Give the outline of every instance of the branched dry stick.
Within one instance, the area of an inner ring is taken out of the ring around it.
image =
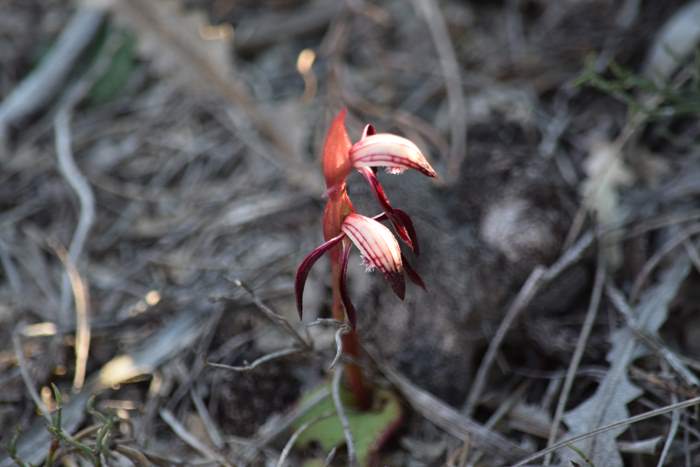
[[[349,422],[340,395],[340,383],[343,373],[343,366],[335,368],[332,383],[332,395],[337,415],[340,420],[343,431],[345,437],[348,460],[348,466],[352,467],[356,465],[356,458],[354,441]]]
[[[329,370],[334,368],[338,361],[342,355],[343,351],[342,344],[342,336],[350,331],[349,326],[345,325],[347,326],[340,327],[336,332],[334,337],[336,345],[336,352],[335,356],[331,362],[329,366]]]
[[[300,335],[295,328],[291,325],[289,321],[277,313],[264,303],[259,298],[253,290],[239,279],[233,279],[233,283],[244,290],[251,298],[252,303],[271,321],[296,340],[304,350],[313,350],[313,345]]]
[[[563,416],[567,401],[587,342],[598,312],[606,276],[605,267],[605,260],[599,250],[598,260],[591,299],[585,318],[564,382],[559,398],[555,412],[554,418],[550,429],[548,441],[548,447],[553,444],[558,432],[560,423]],[[547,455],[544,461],[545,466],[550,464],[551,456]]]
[[[550,453],[552,453],[561,448],[610,430],[623,426],[629,425],[677,410],[679,410],[700,404],[700,397],[696,397],[684,401],[663,407],[621,420],[612,423],[585,433],[563,440],[549,447],[535,453],[523,459],[512,465],[512,467],[518,467],[523,466]]]
[[[249,364],[241,366],[235,366],[219,363],[211,362],[207,362],[207,365],[218,368],[227,369],[240,372],[250,371],[256,368],[262,364],[271,361],[290,355],[302,352],[305,350],[294,347],[290,348],[282,349],[265,355],[255,360]]]
[[[451,145],[449,157],[447,164],[447,172],[449,181],[454,181],[459,175],[461,165],[466,156],[466,147],[467,127],[466,114],[464,110],[465,106],[460,70],[449,34],[445,20],[435,0],[413,0],[414,5],[423,15],[427,23],[438,54],[441,68],[444,76],[447,93],[451,135]]]
[[[471,415],[477,404],[485,385],[487,376],[494,361],[499,348],[511,326],[541,288],[559,276],[563,271],[577,262],[586,252],[593,243],[594,237],[590,232],[583,236],[570,248],[549,268],[538,266],[533,270],[508,310],[496,333],[490,342],[489,346],[478,370],[464,409],[466,415]]]
[[[336,353],[328,368],[329,370],[333,369],[341,357],[342,355],[342,336],[351,330],[350,326],[346,322],[330,319],[320,318],[308,324],[307,327],[329,324],[337,327],[334,337],[336,345]]]

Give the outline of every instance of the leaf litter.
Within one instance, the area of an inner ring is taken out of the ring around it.
[[[349,129],[355,138],[363,120],[418,141],[442,176],[439,184],[427,190],[398,189],[427,248],[418,260],[430,292],[410,296],[399,307],[368,280],[352,280],[374,380],[395,390],[406,403],[400,439],[379,454],[387,464],[507,465],[546,447],[547,428],[571,357],[591,293],[596,248],[605,250],[610,274],[572,385],[560,439],[606,430],[555,452],[554,462],[590,460],[595,466],[695,462],[698,436],[685,416],[697,393],[697,268],[697,185],[693,180],[698,107],[691,51],[697,45],[696,2],[618,3],[602,0],[563,3],[527,2],[434,2],[419,11],[398,0],[383,2],[277,0],[269,2],[139,1],[84,2],[110,11],[108,32],[134,39],[141,60],[119,47],[101,49],[101,57],[117,75],[101,99],[80,101],[72,110],[69,128],[76,165],[95,193],[95,221],[75,267],[90,292],[91,343],[83,392],[70,394],[75,366],[74,327],[56,316],[64,268],[53,247],[68,244],[82,209],[56,164],[52,119],[66,88],[82,78],[83,55],[69,51],[71,74],[43,72],[26,58],[70,28],[73,11],[64,4],[11,0],[3,8],[0,33],[9,46],[0,48],[0,107],[29,75],[46,90],[3,129],[0,181],[0,332],[5,342],[19,332],[23,360],[9,345],[0,346],[1,426],[21,426],[16,453],[25,461],[40,462],[51,446],[44,419],[36,416],[26,386],[36,387],[43,404],[52,407],[51,382],[64,392],[63,429],[91,446],[99,443],[92,430],[110,426],[88,409],[88,392],[97,393],[96,411],[117,416],[110,460],[118,464],[215,462],[248,465],[275,464],[285,454],[289,466],[330,455],[315,444],[284,450],[307,406],[294,403],[305,389],[322,383],[336,352],[333,327],[307,334],[294,317],[291,277],[300,255],[315,244],[322,189],[313,176],[326,121],[342,106],[350,107]],[[570,87],[593,51],[592,69],[606,87]],[[310,318],[325,317],[323,293],[308,302]],[[85,48],[102,15],[95,14],[78,37]],[[454,120],[461,101],[479,104],[479,111]],[[295,64],[302,51],[315,57],[302,75]],[[256,367],[244,374],[207,366],[208,361],[236,368]],[[331,449],[333,465],[346,463],[345,448]],[[659,69],[665,82],[649,86],[651,69]],[[478,388],[467,412],[463,407],[478,374]],[[309,288],[324,288],[323,276],[311,274]],[[653,154],[658,164],[648,164],[636,154]],[[647,419],[675,409],[674,417]],[[506,310],[516,310],[499,331]],[[584,240],[587,248],[568,256]],[[14,463],[3,453],[0,466]],[[348,273],[364,278],[360,266]],[[0,440],[9,444],[11,429]]]

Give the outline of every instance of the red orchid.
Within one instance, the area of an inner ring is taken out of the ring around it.
[[[312,251],[302,262],[298,268],[295,283],[298,313],[302,316],[302,299],[305,282],[311,267],[325,252],[330,252],[334,295],[334,310],[340,306],[336,299],[337,294],[353,329],[356,321],[356,313],[348,294],[346,284],[347,267],[350,250],[353,243],[360,251],[369,270],[377,268],[385,277],[398,297],[403,299],[405,292],[404,271],[413,282],[424,288],[423,282],[401,252],[398,242],[390,230],[378,221],[388,219],[397,231],[399,238],[418,255],[418,242],[412,221],[404,211],[394,208],[389,201],[375,173],[376,167],[386,167],[389,173],[398,174],[407,169],[415,169],[428,176],[435,178],[436,174],[416,145],[410,141],[397,135],[377,133],[371,125],[366,126],[359,141],[351,144],[345,125],[346,110],[342,110],[334,119],[327,134],[323,152],[323,165],[328,197],[323,220],[324,243]],[[359,171],[369,183],[384,212],[372,218],[356,214],[346,190],[346,179],[353,168]]]

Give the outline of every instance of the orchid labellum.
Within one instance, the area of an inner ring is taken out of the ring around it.
[[[368,269],[377,269],[382,273],[398,297],[403,299],[405,292],[404,270],[412,282],[424,287],[423,282],[407,261],[394,234],[379,221],[387,220],[392,224],[399,238],[418,255],[419,251],[415,229],[409,216],[403,211],[392,206],[375,173],[376,168],[385,167],[389,173],[398,174],[407,169],[414,169],[430,177],[436,177],[435,172],[417,146],[409,140],[393,134],[377,133],[371,125],[366,126],[360,140],[352,144],[345,128],[346,111],[342,110],[334,119],[327,134],[323,152],[323,167],[327,188],[328,202],[324,211],[323,228],[325,242],[310,253],[302,262],[297,271],[295,286],[298,312],[301,318],[303,309],[302,299],[305,282],[311,267],[324,253],[329,252],[331,257],[334,298],[334,317],[341,301],[348,319],[354,329],[356,321],[356,314],[346,287],[347,264],[352,244],[359,250]],[[347,193],[346,180],[354,168],[368,181],[383,211],[380,215],[371,218],[356,213]]]

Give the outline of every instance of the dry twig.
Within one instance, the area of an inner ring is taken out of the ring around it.
[[[211,362],[207,362],[208,365],[213,367],[243,372],[252,370],[263,364],[286,356],[296,354],[305,350],[293,347],[292,348],[282,349],[265,355],[253,361],[252,363],[241,366],[235,366],[219,363]]]
[[[250,296],[251,300],[256,307],[260,311],[272,322],[281,328],[286,333],[299,343],[301,349],[306,350],[313,350],[313,345],[309,342],[291,325],[289,321],[273,310],[269,306],[262,302],[254,291],[242,281],[234,278],[233,283],[244,290]]]

